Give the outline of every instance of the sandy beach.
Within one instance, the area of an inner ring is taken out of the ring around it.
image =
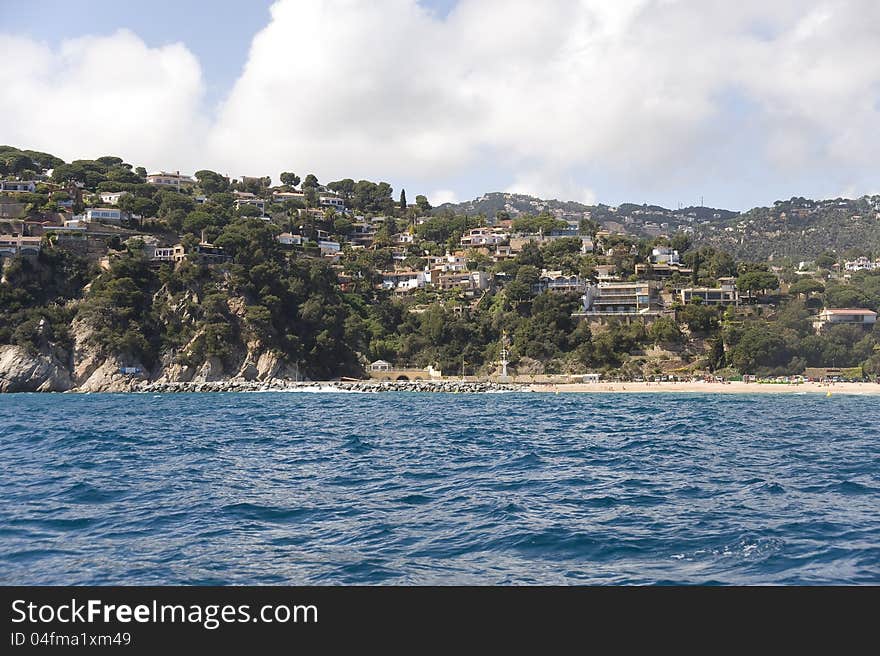
[[[835,395],[841,394],[852,395],[880,395],[880,383],[826,383],[806,382],[798,384],[780,384],[731,382],[727,383],[711,382],[626,382],[622,383],[608,382],[592,383],[544,384],[533,384],[528,388],[535,392],[564,393],[654,393],[658,392],[679,393],[761,394],[766,393],[810,394]]]

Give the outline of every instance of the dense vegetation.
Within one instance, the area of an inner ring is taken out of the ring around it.
[[[818,257],[813,275],[797,276],[794,262],[781,260],[773,271],[766,262],[737,261],[730,253],[679,233],[670,239],[604,236],[599,254],[582,255],[579,237],[527,244],[514,257],[495,261],[483,251],[471,250],[467,267],[492,273],[496,284],[482,296],[466,297],[455,291],[421,289],[403,300],[380,288],[380,272],[394,267],[393,253],[403,251],[402,267],[424,269],[427,257],[453,250],[467,230],[486,223],[486,217],[440,211],[418,222],[431,209],[423,195],[410,206],[403,192],[397,200],[389,183],[347,179],[320,185],[316,176],[282,172],[276,191],[298,192],[292,199],[276,201],[267,177],[231,181],[210,169],[196,172],[196,188],[164,189],[146,183],[146,171],[113,156],[64,163],[50,154],[0,147],[0,173],[26,178],[52,169],[51,181],[63,186],[77,181],[82,192],[123,191],[118,207],[141,217],[129,224],[143,234],[172,235],[191,253],[202,238],[225,250],[231,261],[219,266],[193,260],[158,266],[145,258],[142,241],[116,242],[106,270],[48,244],[37,259],[17,258],[6,261],[0,286],[0,344],[19,344],[30,349],[71,348],[70,326],[78,320],[92,327],[90,343],[103,353],[151,367],[167,360],[197,366],[208,358],[233,361],[255,345],[300,366],[303,373],[315,377],[361,374],[365,363],[382,358],[403,366],[436,366],[448,373],[488,373],[494,370],[503,338],[508,340],[514,368],[521,373],[607,371],[630,377],[663,372],[662,357],[675,362],[678,370],[731,368],[743,373],[794,374],[812,366],[862,367],[866,375],[880,375],[880,333],[842,325],[817,336],[812,323],[820,306],[880,308],[880,273],[860,272],[843,281],[830,270],[839,253]],[[623,276],[635,279],[635,265],[646,262],[653,245],[675,246],[693,273],[685,277],[677,273],[666,283],[669,289],[681,284],[715,285],[720,277],[733,276],[748,303],[737,309],[675,304],[675,313],[647,324],[610,322],[596,327],[571,315],[580,309],[579,296],[536,291],[542,268],[595,280],[597,264],[613,264]],[[352,250],[348,244],[355,219],[319,204],[321,189],[334,191],[359,215],[384,217],[372,249]],[[31,216],[60,210],[59,202],[72,197],[43,182],[33,194],[18,194]],[[553,215],[540,211],[515,217],[514,226],[523,231],[547,233],[561,225]],[[343,243],[343,255],[336,269],[316,255],[318,235]],[[235,206],[234,190],[252,193],[266,200],[266,221],[252,205]],[[276,236],[283,231],[299,232],[309,241],[301,247],[282,246]],[[595,237],[599,224],[585,220],[580,231]],[[395,234],[412,233],[412,243],[396,244]]]

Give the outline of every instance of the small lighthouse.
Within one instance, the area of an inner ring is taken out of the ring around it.
[[[501,375],[499,379],[500,381],[504,382],[508,381],[508,375],[507,366],[509,362],[509,352],[507,348],[507,337],[506,332],[503,332],[501,340],[500,361],[502,369]]]

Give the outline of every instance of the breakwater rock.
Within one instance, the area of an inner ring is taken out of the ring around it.
[[[486,381],[457,381],[453,380],[433,381],[338,381],[310,382],[275,379],[264,381],[231,380],[199,382],[136,382],[131,391],[147,393],[242,392],[286,391],[297,392],[354,392],[367,393],[390,392],[479,393],[527,391],[527,386]]]

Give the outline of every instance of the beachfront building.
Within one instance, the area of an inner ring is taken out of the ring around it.
[[[391,371],[392,367],[391,363],[381,359],[375,361],[370,364],[369,369],[372,372],[386,372]]]
[[[739,301],[739,295],[736,286],[735,278],[719,278],[719,287],[715,288],[703,287],[691,287],[680,289],[680,296],[682,303],[687,304],[699,298],[703,305],[718,306],[738,305]]]
[[[875,325],[877,318],[877,313],[869,309],[855,308],[836,309],[826,308],[821,311],[813,325],[815,330],[820,333],[830,327],[838,325],[853,325],[870,328]]]

